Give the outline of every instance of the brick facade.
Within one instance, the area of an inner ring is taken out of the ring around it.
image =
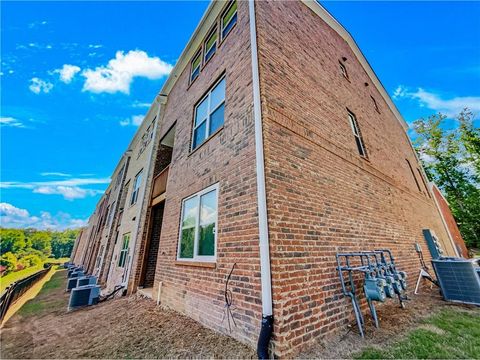
[[[350,319],[351,305],[341,293],[335,261],[335,252],[388,248],[392,249],[400,265],[413,279],[419,266],[414,244],[419,243],[426,249],[422,228],[433,228],[441,240],[448,239],[433,202],[425,188],[419,191],[406,161],[419,166],[405,132],[360,64],[349,45],[317,15],[301,2],[256,2],[265,150],[268,206],[274,304],[276,353],[281,356],[290,356],[310,342],[346,324]],[[355,114],[366,146],[368,160],[359,156],[348,117],[348,109]],[[348,80],[342,74],[338,64],[345,56]],[[452,253],[451,243],[444,241],[443,245],[447,253]],[[376,99],[379,111],[375,109],[371,96]]]
[[[421,229],[434,229],[447,255],[455,253],[402,123],[373,76],[345,38],[313,10],[318,4],[298,1],[255,1],[261,98],[274,317],[274,351],[277,356],[290,357],[319,338],[344,327],[351,319],[351,304],[342,294],[335,266],[335,253],[340,251],[391,248],[400,268],[407,271],[412,280],[420,265],[414,246],[416,242],[426,249]],[[199,77],[190,85],[188,64],[173,73],[174,80],[167,84],[166,103],[160,107],[151,151],[138,156],[139,140],[151,118],[144,122],[131,145],[131,162],[124,180],[120,206],[112,226],[106,252],[107,290],[122,282],[125,270],[117,266],[123,233],[131,232],[130,254],[132,265],[128,286],[130,294],[140,286],[149,287],[162,304],[185,314],[205,325],[252,345],[257,342],[262,314],[257,199],[257,185],[249,11],[249,2],[238,1],[237,22],[227,37],[219,43],[215,55],[202,67]],[[182,200],[214,184],[218,184],[216,261],[209,263],[177,261]],[[226,80],[224,125],[197,149],[190,150],[195,106],[222,75]],[[151,207],[152,181],[169,164],[169,171],[162,209]],[[236,326],[230,334],[225,316],[225,280],[235,263],[235,268],[229,286],[233,299]],[[349,111],[355,115],[367,154],[367,158],[360,157],[348,116]],[[134,176],[144,168],[142,196],[133,207],[129,205]],[[200,33],[206,34],[226,4],[219,2],[210,7],[204,18],[208,20],[208,29],[202,22]],[[187,47],[187,54],[193,54],[202,44],[197,33]],[[159,143],[173,128],[175,133],[173,148]],[[349,78],[341,74],[340,63],[346,68]]]

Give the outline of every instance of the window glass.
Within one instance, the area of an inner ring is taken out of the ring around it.
[[[226,36],[237,21],[237,5],[236,1],[234,1],[224,14],[222,18],[222,38],[225,38]]]
[[[223,125],[224,119],[224,104],[222,104],[218,109],[213,112],[210,118],[210,131],[209,135],[213,134],[213,133]]]
[[[215,255],[216,244],[217,200],[217,186],[215,185],[196,194],[183,202],[182,209],[182,219],[178,253],[178,259],[195,259],[205,261],[211,261]]]
[[[211,111],[212,111],[217,108],[218,105],[224,102],[225,98],[225,79],[222,79],[215,87],[211,92],[210,101],[210,107]]]
[[[118,265],[119,267],[123,267],[125,266],[125,262],[127,255],[129,242],[130,238],[130,234],[124,234],[122,248],[119,255],[119,260]]]
[[[216,85],[205,97],[200,104],[196,107],[195,112],[194,127],[192,143],[192,150],[196,148],[206,140],[211,135],[223,125],[224,121],[225,93],[225,80],[223,77]]]
[[[206,127],[207,125],[206,120],[204,123],[195,129],[194,133],[193,148],[195,148],[199,146],[204,140],[206,137]]]
[[[140,171],[137,175],[134,181],[133,189],[132,193],[131,200],[130,204],[132,205],[136,203],[138,197],[139,189],[141,184],[142,176],[142,171]]]
[[[205,44],[205,62],[206,62],[212,57],[216,50],[217,38],[217,32],[216,28],[215,28],[207,39],[207,40]]]
[[[199,238],[198,255],[204,255],[213,256],[215,251],[215,225],[217,213],[216,195],[216,191],[212,191],[202,196],[201,197],[200,219],[199,232]]]
[[[201,56],[201,52],[198,52],[197,54],[192,61],[191,66],[191,74],[190,81],[192,81],[198,76],[200,72]]]
[[[202,121],[206,119],[208,111],[208,97],[206,97],[197,107],[196,111],[195,124],[196,126],[200,124]]]
[[[365,148],[362,137],[361,137],[357,121],[355,115],[349,112],[348,115],[353,134],[354,134],[358,152],[361,156],[366,157],[366,153]]]

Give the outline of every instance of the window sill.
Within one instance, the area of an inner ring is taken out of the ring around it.
[[[199,267],[206,268],[216,268],[216,263],[214,262],[209,262],[191,261],[187,261],[177,260],[174,265],[183,266]]]
[[[204,142],[194,149],[189,152],[188,156],[189,157],[195,153],[201,148],[214,137],[220,132],[223,130],[224,126],[223,124],[222,126],[209,136]]]

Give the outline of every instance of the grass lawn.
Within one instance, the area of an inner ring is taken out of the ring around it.
[[[10,273],[4,276],[0,277],[0,295],[4,291],[6,287],[7,287],[13,283],[31,275],[43,269],[43,264],[35,267],[26,268],[22,270]],[[57,259],[53,258],[47,258],[45,262],[55,264],[62,264],[68,261],[70,258],[61,258]]]
[[[428,319],[418,328],[410,333],[403,339],[390,346],[381,349],[371,347],[353,355],[355,359],[453,359],[466,359],[464,358],[476,359],[480,359],[480,311],[469,311],[457,308],[443,309],[440,313]]]
[[[31,275],[43,269],[43,264],[38,266],[28,268],[18,271],[12,272],[4,276],[0,277],[0,295],[4,290],[4,289],[13,283]]]

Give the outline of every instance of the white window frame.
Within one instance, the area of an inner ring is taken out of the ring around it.
[[[138,194],[141,186],[143,175],[143,169],[137,173],[137,174],[134,179],[131,197],[130,200],[130,206],[132,206],[136,204],[138,199]],[[140,175],[140,181],[139,183],[138,179]],[[138,188],[137,186],[138,183]]]
[[[125,266],[127,263],[127,259],[130,246],[131,234],[130,232],[128,233],[123,234],[122,239],[121,247],[119,253],[118,258],[117,267],[121,268],[125,268]],[[122,258],[122,253],[125,253],[125,257],[123,259],[123,263],[124,264],[120,265],[120,261]],[[128,243],[127,247],[123,247],[125,246],[125,238],[128,234]]]
[[[238,22],[238,4],[234,14],[230,20],[226,25],[223,24],[223,20],[226,15],[229,11],[231,7],[235,4],[236,0],[231,0],[231,2],[227,8],[222,12],[222,15],[220,19],[220,36],[222,41],[228,36],[233,28],[233,25],[231,29],[225,34],[223,34],[225,28],[229,26],[236,13],[236,17],[237,17],[235,21]]]
[[[191,145],[191,151],[192,151],[200,147],[212,134],[210,134],[210,120],[211,116],[218,108],[226,103],[226,79],[225,75],[215,82],[215,83],[210,89],[207,93],[197,104],[194,108],[194,112],[193,127]],[[211,94],[213,91],[222,81],[225,81],[225,91],[223,101],[218,104],[214,109],[210,109],[211,105]],[[207,115],[205,119],[200,123],[196,124],[197,109],[207,98]],[[203,125],[206,120],[206,124],[205,135],[202,142],[198,144],[194,147],[196,129],[202,125]],[[224,114],[224,122],[225,120],[225,112]]]
[[[219,189],[219,185],[220,184],[216,183],[182,200],[181,209],[181,217],[180,219],[179,230],[177,252],[177,261],[204,262],[216,262],[217,252],[218,228],[218,207]],[[198,251],[199,232],[200,220],[200,213],[201,207],[200,200],[201,196],[212,191],[216,191],[216,210],[214,240],[214,255],[212,256],[197,255]],[[195,227],[194,246],[194,252],[192,258],[181,258],[180,255],[181,248],[182,230],[184,211],[185,202],[196,197],[198,198],[197,203],[197,211]]]
[[[362,152],[358,154],[364,158],[367,158],[367,155],[364,142],[362,137],[360,133],[358,123],[355,115],[350,111],[348,111],[348,116],[351,127],[355,138],[359,141]],[[355,144],[357,148],[357,152],[358,152],[358,148],[357,141],[355,141]]]

